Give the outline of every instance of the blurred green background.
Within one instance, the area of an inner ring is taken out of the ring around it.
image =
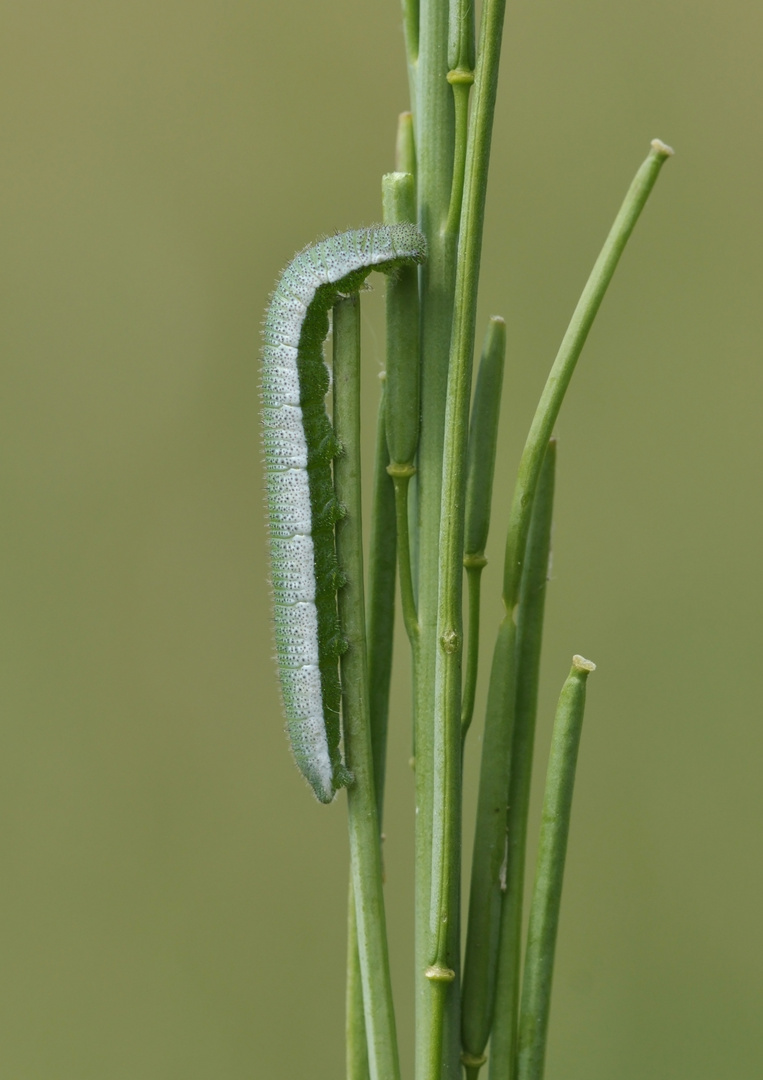
[[[265,4],[254,0],[9,0],[1,7],[0,472],[2,476],[0,810],[0,1080],[243,1080],[257,1075],[334,1080],[342,1075],[346,823],[343,799],[326,811],[314,802],[289,759],[272,668],[257,404],[259,322],[276,274],[294,251],[322,233],[378,220],[380,174],[391,167],[396,113],[407,104],[397,1]],[[750,0],[540,4],[520,0],[508,14],[485,243],[481,313],[507,316],[510,348],[482,637],[487,661],[499,612],[499,565],[513,472],[533,406],[571,310],[629,180],[655,135],[676,145],[601,311],[562,415],[553,584],[549,596],[537,771],[542,775],[554,702],[574,651],[594,659],[571,839],[552,1016],[547,1080],[758,1078],[763,1072],[761,672],[761,246],[763,15]],[[386,826],[387,889],[402,1047],[410,1080],[412,806],[406,649],[399,645]],[[363,300],[369,418],[382,358],[381,289]],[[480,734],[474,730],[466,766],[473,781]]]

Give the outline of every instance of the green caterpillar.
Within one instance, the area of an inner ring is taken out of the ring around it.
[[[369,227],[339,234],[305,249],[283,270],[265,317],[262,383],[264,438],[277,661],[290,740],[296,762],[320,801],[326,803],[353,779],[342,762],[340,750],[340,686],[337,661],[343,645],[335,595],[343,580],[335,555],[334,525],[343,512],[334,495],[331,460],[340,452],[324,403],[331,380],[321,352],[329,327],[329,311],[339,296],[357,292],[372,269],[386,272],[425,260],[426,240],[413,224]]]

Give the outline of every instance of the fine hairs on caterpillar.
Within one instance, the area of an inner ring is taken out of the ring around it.
[[[331,380],[321,352],[329,327],[329,311],[340,296],[357,292],[372,269],[385,272],[424,261],[426,242],[414,225],[402,224],[349,231],[323,240],[298,254],[280,276],[265,318],[262,384],[264,440],[277,661],[290,740],[296,762],[320,802],[331,802],[337,790],[353,780],[340,757],[340,685],[337,661],[344,645],[337,613],[336,593],[343,580],[336,560],[334,526],[344,512],[333,493],[332,462],[340,451],[324,403]]]

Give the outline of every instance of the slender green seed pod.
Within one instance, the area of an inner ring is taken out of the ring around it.
[[[489,527],[501,396],[503,380],[506,339],[505,321],[495,315],[490,319],[481,357],[471,415],[467,460],[464,561],[468,567],[470,559],[484,557]]]
[[[531,783],[545,599],[549,573],[556,453],[556,440],[551,438],[545,455],[532,507],[532,516],[523,564],[517,618],[515,717],[511,751],[507,827],[507,864],[501,909],[500,946],[498,951],[494,1013],[497,1020],[490,1029],[490,1080],[505,1080],[512,1075],[516,1052],[522,942],[522,918],[525,872],[528,811]]]
[[[517,602],[521,576],[521,569],[530,517],[528,510],[532,503],[544,455],[566,391],[589,332],[628,240],[654,186],[662,166],[674,150],[656,138],[651,144],[650,153],[637,172],[601,250],[576,307],[539,400],[520,462],[510,516],[505,553],[503,598],[507,610],[512,611]]]
[[[409,64],[415,63],[418,58],[419,48],[419,25],[420,19],[419,0],[403,0],[403,21],[406,43],[406,48]]]
[[[377,423],[376,449],[373,473],[371,534],[369,544],[367,609],[367,641],[369,684],[369,703],[374,765],[374,783],[377,799],[377,813],[381,824],[386,763],[387,735],[394,630],[397,553],[396,534],[396,508],[393,482],[387,472],[389,460],[386,438],[386,409],[387,395],[385,375],[382,381]]]
[[[472,867],[462,993],[462,1049],[469,1059],[479,1059],[483,1054],[490,1034],[495,994],[496,962],[499,938],[503,878],[505,873],[506,822],[511,739],[513,729],[516,650],[516,625],[508,614],[500,625],[495,645],[488,689]]]
[[[547,774],[533,896],[530,913],[519,1026],[518,1080],[542,1080],[543,1073],[557,932],[577,758],[584,714],[587,677],[596,668],[594,663],[576,655],[560,696],[555,719]]]
[[[417,270],[415,266],[402,266],[387,282],[387,439],[391,466],[413,465],[418,442],[420,419],[419,310]],[[385,225],[396,225],[415,221],[416,213],[414,177],[409,173],[391,173],[384,175],[382,183],[383,210]]]
[[[448,64],[451,70],[459,69],[470,72],[474,70],[476,60],[475,37],[475,5],[474,0],[450,0],[449,9]]]
[[[396,140],[395,167],[396,172],[413,174],[415,189],[416,161],[415,140],[413,122],[413,114],[409,111],[405,111],[399,114]]]

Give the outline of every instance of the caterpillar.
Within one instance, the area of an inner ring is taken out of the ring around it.
[[[372,226],[335,235],[301,251],[285,269],[277,283],[265,316],[261,390],[276,652],[285,715],[294,759],[320,802],[331,802],[337,790],[353,781],[342,760],[340,748],[340,683],[337,663],[344,646],[337,611],[336,595],[344,580],[336,560],[334,526],[344,512],[333,492],[332,461],[340,452],[324,403],[331,379],[323,358],[323,343],[329,330],[329,311],[340,296],[357,292],[372,270],[387,272],[425,260],[426,241],[414,224]]]

